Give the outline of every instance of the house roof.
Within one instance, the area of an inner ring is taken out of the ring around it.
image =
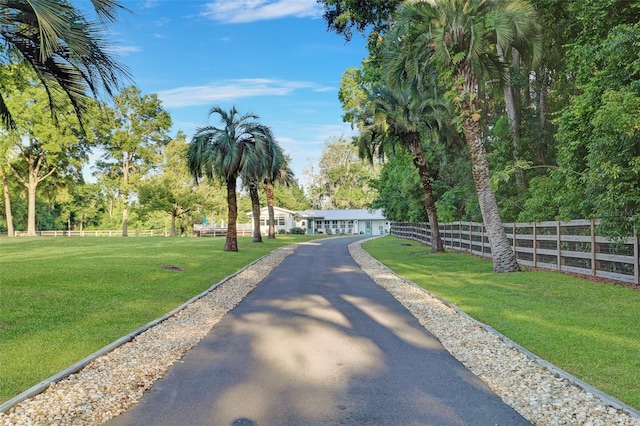
[[[297,213],[294,211],[283,208],[275,206],[274,207],[274,213],[285,213],[287,214],[294,215]],[[260,212],[261,216],[266,215],[268,215],[268,208],[266,207],[261,207],[261,208]],[[253,216],[253,212],[247,212],[246,214],[251,217]]]
[[[277,213],[283,213],[302,217],[306,219],[327,220],[386,220],[382,209],[373,210],[363,209],[347,209],[325,210],[311,210],[293,211],[278,207],[274,207],[274,211]],[[267,207],[261,207],[261,216],[267,216]],[[251,217],[253,215],[251,211],[246,214]]]
[[[319,220],[386,220],[384,215],[382,209],[373,210],[363,209],[338,209],[334,210],[306,210],[295,212],[299,215],[306,218],[311,218]]]

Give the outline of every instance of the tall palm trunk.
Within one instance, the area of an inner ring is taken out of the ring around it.
[[[7,225],[7,232],[9,237],[14,237],[15,233],[13,224],[13,220],[10,197],[7,178],[7,173],[5,167],[2,170],[2,175],[3,189],[5,209],[5,213]]]
[[[228,225],[224,251],[238,252],[237,233],[236,225],[237,219],[237,210],[236,187],[236,177],[232,176],[227,178],[226,182],[227,190],[228,218]]]
[[[511,72],[509,72],[509,77],[503,86],[505,105],[511,133],[512,141],[514,166],[517,166],[519,160],[518,153],[520,149],[521,126],[520,117],[517,105],[516,96],[516,92],[511,83]],[[521,193],[526,190],[527,186],[525,178],[524,172],[520,167],[515,169],[516,186]],[[514,66],[518,65],[520,56],[516,49],[512,49],[512,54]],[[507,63],[504,55],[502,49],[498,48],[498,53],[500,62]]]
[[[249,192],[252,205],[253,221],[253,238],[252,242],[259,243],[263,243],[262,239],[260,225],[260,203],[259,199],[258,188],[256,182],[251,182],[249,185]]]
[[[430,177],[420,142],[419,134],[412,132],[407,135],[409,152],[411,152],[414,165],[418,171],[423,188],[424,196],[424,204],[431,229],[432,241],[432,253],[444,252],[444,248],[439,231],[439,224],[437,216],[437,211],[433,194]]]
[[[272,180],[268,179],[265,182],[265,192],[267,201],[267,205],[269,220],[268,239],[276,239],[275,224],[274,201],[274,185]]]
[[[477,99],[470,98],[470,94],[475,93],[476,80],[471,73],[466,73],[462,70],[458,70],[456,88],[458,95],[461,100],[462,127],[470,153],[472,164],[472,172],[485,227],[486,227],[491,247],[493,263],[493,271],[498,273],[520,271],[519,266],[514,253],[507,238],[499,212],[494,192],[490,185],[490,173],[483,138],[483,133],[480,124],[479,107]]]

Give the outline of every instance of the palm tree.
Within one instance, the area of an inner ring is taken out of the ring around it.
[[[260,226],[260,214],[259,185],[266,177],[274,174],[278,164],[281,162],[282,150],[274,138],[270,129],[265,126],[264,131],[264,137],[255,141],[258,155],[253,162],[247,163],[242,169],[240,173],[241,178],[244,184],[248,189],[252,205],[253,223],[253,242],[263,243]]]
[[[394,150],[397,144],[411,153],[413,163],[419,174],[424,194],[424,203],[432,233],[431,252],[444,252],[444,247],[440,236],[436,205],[433,193],[430,174],[427,165],[422,145],[423,136],[436,138],[441,125],[440,118],[445,109],[444,104],[437,99],[432,97],[415,98],[407,88],[397,90],[393,90],[387,87],[381,87],[376,93],[373,104],[373,115],[368,122],[360,124],[361,130],[361,136],[356,140],[361,158],[367,158],[372,162],[375,154],[382,158],[386,152]]]
[[[407,63],[411,64],[408,68],[418,72],[423,64],[432,63],[438,66],[442,74],[452,86],[454,92],[453,101],[458,110],[460,123],[470,152],[473,168],[473,176],[481,210],[491,245],[494,272],[511,272],[520,269],[503,227],[495,196],[490,184],[490,173],[483,139],[482,104],[478,89],[479,84],[485,74],[496,74],[502,81],[507,74],[508,66],[501,58],[498,52],[505,52],[512,48],[533,53],[535,59],[540,53],[540,34],[535,11],[530,4],[522,0],[432,0],[408,3],[400,10],[394,33],[401,43],[411,48],[405,48]]]
[[[258,116],[250,113],[240,115],[234,106],[227,112],[219,106],[215,106],[210,109],[209,116],[217,114],[223,127],[207,126],[197,129],[188,150],[188,168],[197,181],[203,175],[210,179],[219,179],[226,185],[227,191],[228,217],[228,228],[224,251],[238,251],[236,223],[237,219],[237,200],[236,196],[237,180],[242,170],[258,170],[268,156],[268,140],[273,139],[269,128],[257,122]]]
[[[128,71],[114,59],[110,53],[104,37],[106,26],[115,21],[119,10],[124,9],[117,0],[91,0],[98,20],[89,22],[81,11],[66,0],[0,0],[0,38],[7,47],[0,52],[0,64],[19,62],[25,62],[34,70],[38,80],[46,89],[53,117],[58,104],[57,98],[62,92],[71,102],[79,119],[86,107],[87,94],[97,97],[102,90],[110,96],[117,90],[120,75],[128,76]],[[13,127],[13,120],[4,99],[0,93],[0,119],[6,127]]]
[[[275,224],[275,218],[274,207],[275,191],[274,184],[277,183],[287,186],[295,185],[295,179],[293,171],[289,168],[290,157],[283,154],[279,156],[280,161],[274,165],[273,172],[265,177],[264,182],[263,180],[265,195],[266,195],[269,220],[268,239],[276,239]]]

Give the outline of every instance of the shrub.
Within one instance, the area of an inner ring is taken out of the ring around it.
[[[297,234],[302,235],[306,233],[305,229],[298,227],[293,227],[295,228],[291,228],[290,233],[293,234]]]

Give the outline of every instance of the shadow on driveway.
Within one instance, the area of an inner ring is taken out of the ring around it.
[[[445,350],[402,305],[369,278],[350,257],[347,247],[357,236],[316,241],[303,245],[287,258],[251,293],[216,325],[205,339],[195,347],[129,411],[107,424],[112,425],[353,425],[525,425],[530,424],[501,400]]]

